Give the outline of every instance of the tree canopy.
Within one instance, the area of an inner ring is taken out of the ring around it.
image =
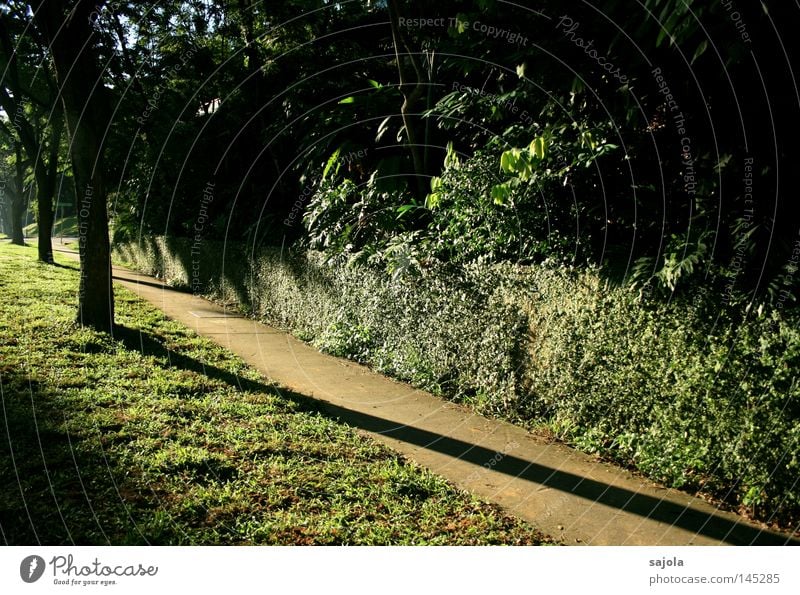
[[[315,248],[391,270],[436,260],[458,263],[481,259],[534,263],[549,260],[600,267],[612,278],[664,297],[700,281],[717,284],[732,300],[773,302],[792,294],[798,226],[795,193],[797,146],[790,133],[800,98],[791,66],[797,48],[789,29],[796,16],[786,2],[704,3],[689,0],[587,1],[568,6],[549,0],[521,4],[497,0],[428,2],[296,0],[278,3],[238,1],[92,2],[46,0],[42,2],[9,2],[0,9],[2,139],[9,180],[16,164],[36,183],[39,230],[51,230],[59,162],[74,181],[78,215],[89,186],[100,192],[89,244],[103,243],[109,220],[115,242],[155,235]],[[107,269],[107,249],[101,249],[89,272]],[[8,199],[6,221],[19,221],[20,203],[12,217]],[[39,257],[49,260],[48,240]]]

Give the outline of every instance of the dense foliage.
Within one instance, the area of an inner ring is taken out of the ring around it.
[[[731,281],[732,291],[757,301],[793,303],[796,297],[791,258],[797,231],[797,209],[789,199],[796,185],[797,146],[777,122],[794,122],[798,97],[790,66],[795,55],[794,36],[786,33],[796,15],[789,2],[705,3],[664,0],[583,2],[570,7],[548,0],[526,6],[497,0],[431,2],[298,0],[279,4],[241,2],[160,2],[146,9],[132,2],[99,3],[92,17],[94,49],[104,67],[111,114],[104,143],[116,239],[152,234],[249,241],[253,246],[305,243],[396,269],[398,254],[407,261],[555,260],[598,265],[606,275],[668,294],[710,276]],[[37,133],[57,123],[48,95],[48,59],[25,2],[11,2],[1,11],[8,99],[4,138],[13,141],[16,116],[24,113]]]

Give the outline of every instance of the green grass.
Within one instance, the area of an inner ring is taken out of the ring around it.
[[[113,337],[73,325],[77,275],[73,262],[62,261],[60,268],[39,264],[34,249],[0,244],[0,387],[2,391],[0,446],[0,536],[6,544],[534,544],[548,541],[530,526],[469,495],[320,412],[312,402],[268,384],[237,357],[165,316],[127,291],[116,287],[118,329]]]
[[[53,228],[53,237],[57,237],[63,235],[73,237],[78,235],[78,224],[76,216],[63,217],[65,218],[55,220]],[[26,237],[38,236],[38,224],[34,222],[23,228]]]

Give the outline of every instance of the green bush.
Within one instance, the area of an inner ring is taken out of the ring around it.
[[[800,322],[795,312],[749,313],[737,306],[718,307],[722,294],[706,288],[690,298],[650,303],[628,288],[611,286],[593,271],[556,267],[474,263],[462,266],[431,264],[412,274],[410,268],[392,276],[370,268],[327,259],[320,253],[286,255],[269,249],[249,258],[241,248],[228,247],[222,260],[222,246],[209,243],[202,247],[203,292],[214,298],[238,302],[243,310],[288,330],[328,352],[365,362],[377,369],[491,414],[528,424],[548,424],[557,435],[583,449],[609,456],[671,486],[702,490],[750,510],[757,518],[792,520],[800,510],[800,392],[795,371],[800,368]],[[182,286],[191,284],[186,263],[192,263],[189,244],[158,239],[144,246],[117,246],[116,256],[147,272],[156,272]]]

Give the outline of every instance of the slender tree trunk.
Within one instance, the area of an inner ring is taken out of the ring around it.
[[[3,199],[4,199],[0,205],[0,220],[2,221],[2,225],[0,225],[0,232],[6,235],[11,235],[11,199],[7,196],[3,187]]]
[[[35,3],[37,22],[51,45],[51,51],[71,142],[71,156],[78,206],[80,260],[81,264],[78,312],[78,324],[112,332],[114,321],[114,302],[111,271],[106,189],[103,172],[103,136],[108,113],[101,72],[98,66],[94,46],[93,32],[89,17],[95,4],[86,0],[69,3],[58,0],[44,0]]]
[[[13,244],[20,245],[24,245],[24,237],[22,221],[25,210],[24,173],[24,168],[22,160],[22,149],[19,142],[14,142],[16,159],[15,174],[15,188],[11,203],[11,240]]]
[[[10,223],[11,229],[11,243],[18,245],[24,245],[24,241],[22,221],[24,214],[24,198],[18,194],[12,197],[10,209],[11,219]]]
[[[11,206],[12,200],[11,196],[7,193],[6,188],[4,183],[0,182],[0,196],[3,200],[0,200],[0,233],[11,236]]]
[[[418,131],[419,121],[418,113],[422,110],[422,100],[425,87],[421,69],[417,57],[409,49],[404,41],[399,22],[399,11],[397,0],[388,0],[387,4],[400,84],[399,88],[404,99],[401,109],[401,115],[403,122],[415,172],[417,194],[421,196],[427,195],[427,186],[423,147],[421,145],[421,136]],[[410,71],[406,63],[411,65]]]
[[[47,263],[53,263],[52,234],[54,219],[54,198],[55,194],[58,159],[58,151],[63,125],[63,115],[54,115],[50,123],[49,160],[46,165],[42,160],[42,155],[37,155],[37,163],[35,167],[35,173],[37,188],[38,233],[38,257],[40,261]]]
[[[36,174],[37,196],[38,257],[40,261],[47,263],[53,263],[52,239],[52,230],[54,221],[53,202],[53,186],[49,185],[46,174]]]
[[[254,44],[256,43],[254,31],[253,0],[239,0],[238,4],[241,18],[241,25],[240,29],[242,41],[245,43],[244,52],[248,62],[249,69],[253,72],[262,66],[261,61],[256,48]],[[245,84],[249,84],[255,92],[260,92],[260,77],[254,76],[249,79]],[[260,105],[257,95],[255,99],[256,105]]]

